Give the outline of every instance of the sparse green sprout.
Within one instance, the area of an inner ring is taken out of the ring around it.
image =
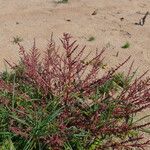
[[[92,36],[90,37],[89,37],[88,41],[94,41],[95,39],[96,38]]]
[[[129,42],[127,42],[120,48],[122,48],[126,49],[130,47],[130,46]]]
[[[17,44],[23,41],[23,38],[22,38],[18,36],[14,37],[13,38],[12,43],[15,44]]]
[[[102,69],[106,69],[107,68],[107,64],[103,63],[101,63],[100,66]]]
[[[122,73],[116,73],[116,75],[115,73],[113,77],[112,75],[112,79],[108,81],[99,88],[101,94],[107,93],[107,94],[111,91],[113,90],[117,92],[118,90],[118,93],[120,89],[125,88],[128,86],[129,86],[131,79],[131,77],[126,78],[124,74]]]
[[[123,88],[127,87],[127,85],[128,87],[131,81],[134,76],[134,72],[133,74],[133,75],[132,75],[128,77],[125,76],[124,73],[118,73],[113,76],[113,81],[118,85]]]
[[[58,0],[55,2],[60,3],[68,3],[68,0]]]

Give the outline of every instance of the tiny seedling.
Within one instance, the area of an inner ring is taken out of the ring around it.
[[[107,64],[103,64],[103,62],[100,67],[103,69],[106,69],[107,68]]]
[[[55,2],[60,3],[68,3],[68,0],[58,0]]]
[[[17,44],[23,41],[23,38],[22,38],[18,36],[14,37],[13,38],[12,43],[15,44]]]
[[[130,46],[129,42],[127,42],[120,48],[126,49],[130,47]]]
[[[95,39],[96,38],[92,36],[90,37],[89,37],[88,41],[94,41]]]

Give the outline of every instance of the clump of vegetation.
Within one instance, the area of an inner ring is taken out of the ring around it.
[[[126,49],[130,47],[130,43],[128,42],[127,42],[120,48],[122,48]]]
[[[90,37],[89,37],[88,41],[94,41],[95,39],[96,38],[92,36]]]
[[[105,51],[97,52],[95,57],[90,60],[90,65],[83,63],[88,56],[83,57],[85,46],[79,50],[79,46],[76,41],[72,41],[72,37],[68,34],[64,34],[61,40],[64,53],[60,54],[52,38],[45,52],[45,57],[41,60],[39,51],[36,47],[35,42],[32,48],[29,52],[25,51],[24,47],[18,43],[20,48],[19,52],[20,56],[20,63],[15,65],[9,64],[12,69],[12,72],[2,72],[0,80],[0,150],[7,150],[63,150],[127,150],[137,148],[142,150],[150,144],[150,141],[145,139],[140,132],[142,128],[146,129],[150,122],[140,124],[136,119],[137,113],[141,112],[150,106],[150,78],[142,78],[145,74],[133,81],[133,75],[131,72],[132,64],[127,74],[123,73],[117,73],[118,69],[124,65],[129,59],[128,58],[121,64],[105,73],[101,78],[98,73],[101,71],[100,65],[103,60],[102,55]]]
[[[23,41],[23,38],[22,38],[18,36],[14,37],[13,38],[12,43],[15,44],[17,44]]]

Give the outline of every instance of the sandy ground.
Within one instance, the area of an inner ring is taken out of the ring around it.
[[[12,43],[13,37],[19,37],[23,38],[22,44],[27,48],[31,47],[33,42],[33,38],[36,38],[37,45],[42,51],[46,46],[47,41],[50,37],[52,31],[56,40],[65,32],[71,33],[82,45],[87,44],[87,51],[92,51],[94,52],[97,47],[100,51],[103,47],[107,47],[105,54],[107,60],[107,64],[112,66],[122,61],[130,55],[132,56],[132,60],[135,60],[135,66],[139,68],[140,73],[150,68],[150,15],[147,16],[144,26],[135,25],[136,21],[138,23],[147,11],[150,11],[150,0],[81,0],[71,0],[66,4],[57,4],[53,2],[56,0],[0,0],[0,67],[3,68],[4,66],[3,58],[10,59],[8,60],[16,61],[18,57],[18,47]],[[130,42],[130,47],[126,49],[121,48],[126,42]],[[89,37],[93,37],[96,39],[93,41],[88,41]],[[92,16],[92,13],[96,10],[97,14]],[[118,52],[118,57],[115,56]]]
[[[19,37],[23,38],[22,44],[28,49],[32,46],[33,42],[33,38],[36,38],[37,46],[43,51],[46,46],[47,41],[50,37],[51,32],[55,33],[54,34],[54,38],[58,41],[60,36],[65,32],[71,33],[78,41],[82,45],[87,45],[87,52],[92,51],[94,52],[97,47],[100,51],[104,47],[106,47],[105,55],[108,66],[112,66],[124,60],[130,55],[135,62],[135,68],[138,67],[139,69],[139,74],[149,69],[150,69],[150,15],[148,15],[143,26],[135,25],[145,14],[148,10],[150,13],[150,0],[81,0],[71,0],[66,4],[58,4],[54,3],[54,0],[0,0],[0,63],[1,71],[4,67],[4,63],[3,59],[5,58],[8,60],[14,61],[18,60],[18,46],[12,43],[14,37],[20,36]],[[126,49],[120,48],[127,42],[129,41],[130,47]],[[90,37],[94,37],[96,39],[92,41],[87,41]],[[95,15],[91,14],[96,11]]]

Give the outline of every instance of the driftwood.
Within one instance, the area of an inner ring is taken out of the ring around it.
[[[94,10],[94,12],[90,15],[97,15],[98,11],[98,9]]]
[[[149,12],[147,11],[144,16],[140,19],[138,23],[135,23],[135,25],[139,25],[143,26],[145,23],[145,21],[147,17],[149,14]]]

